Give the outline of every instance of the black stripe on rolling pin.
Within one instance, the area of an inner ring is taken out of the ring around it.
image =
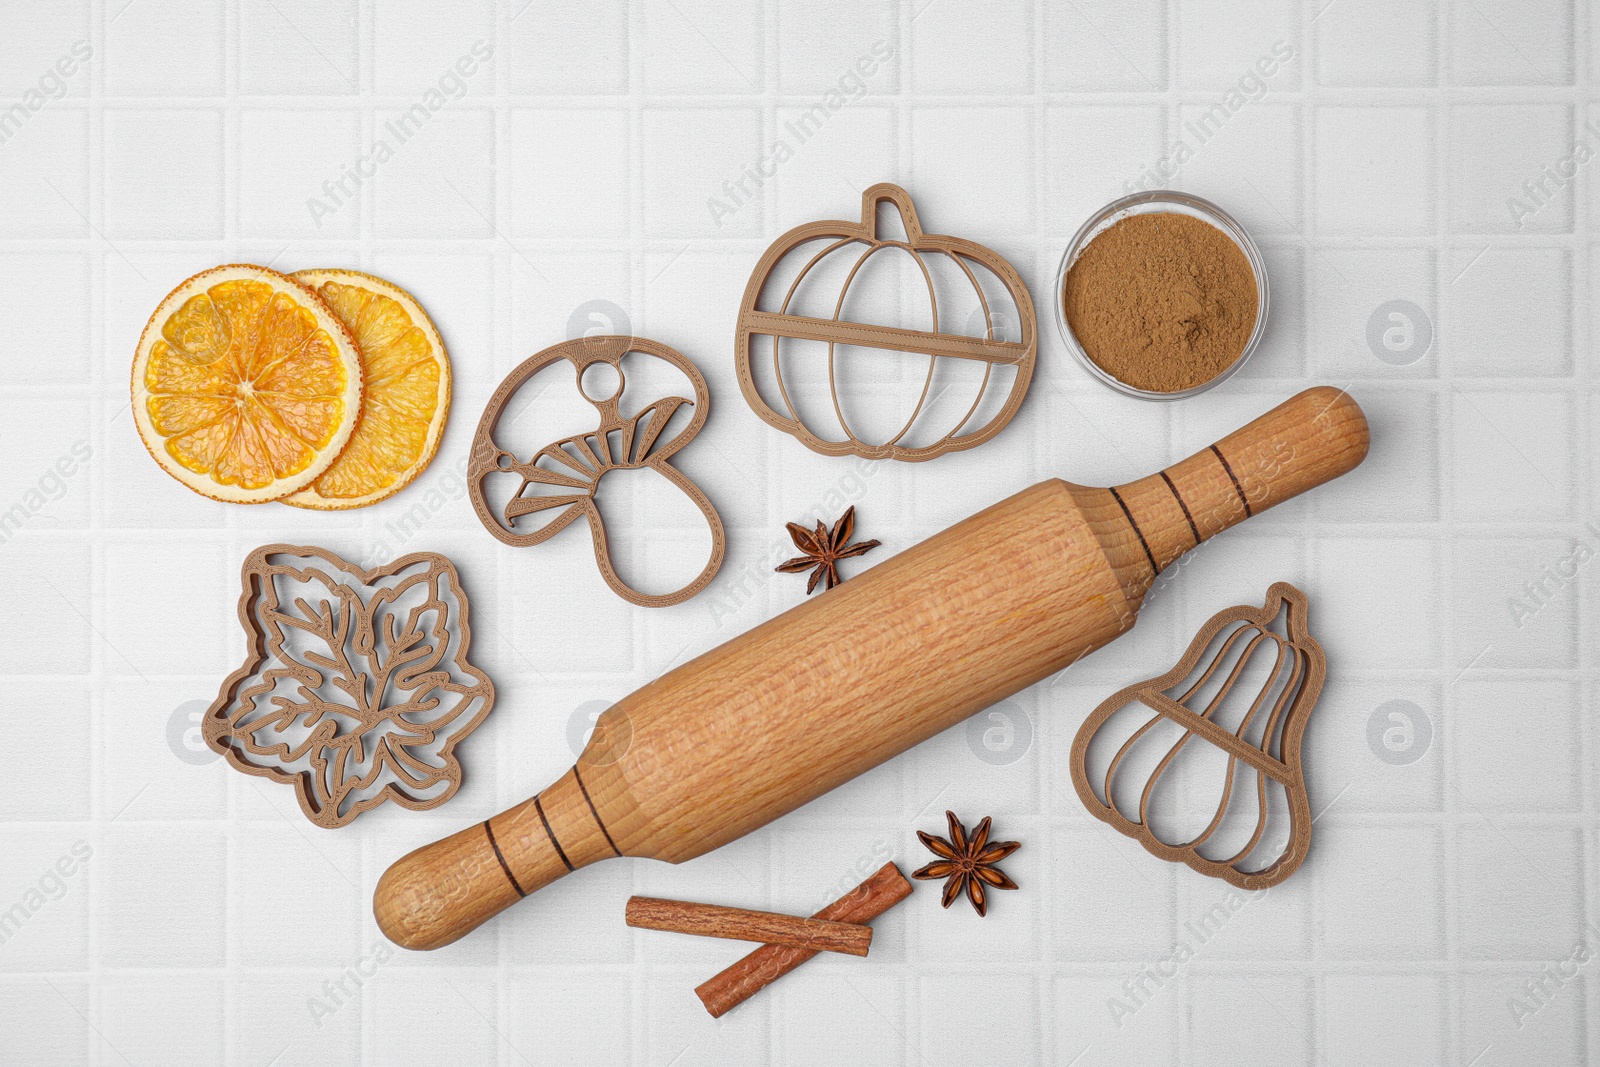
[[[602,821],[594,804],[588,793],[575,764],[572,771],[577,784],[608,844],[619,858],[622,855]]]
[[[1241,486],[1230,465],[1226,459],[1215,445],[1211,445],[1210,450],[1217,456],[1234,487],[1240,499],[1247,517],[1251,517],[1253,512],[1249,502]]]
[[[1187,506],[1167,473],[1163,470],[1159,474],[1171,492],[1181,509],[1195,539],[1196,546],[1201,540],[1197,527]]]
[[[1150,565],[1153,577],[1160,572],[1156,565],[1153,555],[1138,524],[1134,519],[1128,507],[1114,487],[1110,487],[1109,490],[1128,520],[1138,539]]]
[[[511,870],[498,845],[489,822],[485,821],[484,825],[488,840],[495,856],[507,878],[520,898],[525,898],[527,894],[520,885]]]
[[[544,827],[559,857],[570,873],[575,869],[561,847],[543,810],[539,797],[536,795],[534,799],[534,805]]]

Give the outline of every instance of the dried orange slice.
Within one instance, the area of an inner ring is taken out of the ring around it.
[[[185,280],[160,303],[141,336],[132,368],[132,408],[140,435],[151,454],[166,472],[198,493],[227,502],[256,503],[279,499],[308,485],[335,461],[352,435],[360,410],[363,383],[359,353],[347,329],[313,291],[288,277],[259,266],[236,264],[216,267]]]
[[[365,393],[357,425],[342,455],[307,487],[287,497],[284,502],[301,508],[347,509],[371,505],[403,489],[433,460],[447,419],[451,393],[450,363],[443,343],[431,319],[410,294],[382,278],[350,270],[318,269],[295,272],[291,277],[313,288],[354,335],[362,359]]]

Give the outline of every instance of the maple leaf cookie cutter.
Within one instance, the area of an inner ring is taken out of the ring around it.
[[[1310,848],[1312,817],[1301,760],[1301,739],[1326,677],[1326,656],[1307,628],[1308,598],[1294,586],[1280,581],[1269,588],[1263,607],[1234,606],[1217,613],[1200,629],[1177,665],[1161,676],[1126,687],[1100,703],[1080,727],[1070,751],[1071,777],[1080,799],[1092,815],[1140,843],[1151,854],[1251,891],[1279,885],[1300,867]],[[1189,742],[1214,745],[1227,759],[1219,803],[1208,824],[1182,841],[1152,824],[1153,794]],[[1111,719],[1130,708],[1148,718],[1120,744],[1100,775],[1089,772],[1090,748]],[[1221,714],[1254,655],[1266,651],[1274,656],[1264,682],[1231,730]],[[1271,816],[1279,810],[1269,797],[1269,783],[1280,789],[1288,832],[1277,853],[1259,855]],[[1236,833],[1224,848],[1215,844],[1229,835],[1223,825],[1236,799],[1257,811],[1253,831],[1241,844]],[[1144,764],[1159,756],[1140,789],[1118,793],[1115,776],[1126,767],[1141,768],[1139,748],[1149,747]]]
[[[542,543],[581,517],[588,521],[598,567],[608,586],[625,600],[643,607],[671,606],[691,598],[709,583],[722,565],[726,547],[724,528],[718,512],[698,486],[669,462],[701,430],[708,416],[710,393],[702,373],[692,361],[665,344],[636,336],[598,335],[573,339],[542,350],[515,368],[493,393],[476,430],[468,468],[469,497],[481,522],[499,541],[518,548]],[[628,585],[616,571],[596,494],[604,476],[612,470],[653,469],[681,490],[698,508],[712,533],[711,553],[702,571],[684,587],[666,594],[647,594]],[[544,445],[526,461],[496,443],[495,432],[511,398],[534,374],[562,359],[574,366],[579,394],[598,411],[597,428]],[[693,385],[694,398],[671,396],[654,401],[629,417],[623,415],[619,404],[626,385],[621,361],[631,352],[661,358],[684,374]],[[490,476],[507,473],[519,474],[524,481],[497,514],[484,489]],[[595,397],[584,391],[584,373],[595,364],[609,364],[616,373],[616,386],[608,396]],[[518,518],[558,508],[563,511],[538,528],[522,533],[515,528]],[[669,437],[663,435],[674,415],[687,405],[691,409],[689,422]],[[553,491],[526,495],[533,487],[550,487]]]
[[[916,462],[980,445],[1000,432],[1012,420],[1025,396],[1033,374],[1038,346],[1036,316],[1030,294],[1018,271],[997,252],[970,240],[923,231],[912,197],[899,185],[881,182],[863,192],[861,222],[819,221],[797,226],[774,242],[758,261],[745,290],[738,317],[735,344],[736,366],[742,393],[757,416],[820,454]],[[854,430],[839,388],[838,351],[843,346],[925,355],[929,363],[915,407],[896,434],[876,443],[865,440]],[[843,316],[848,295],[876,259],[890,259],[896,251],[909,255],[927,292],[933,327],[925,331],[849,320]],[[785,340],[823,342],[827,347],[827,378],[833,413],[844,435],[842,440],[824,438],[803,420],[785,377],[782,356]],[[930,396],[942,360],[973,360],[983,365],[983,375],[964,414],[940,436],[925,445],[902,444],[943,391]],[[977,296],[974,318],[981,318],[981,336],[941,329],[939,289],[930,262],[955,269],[952,277],[970,285]],[[853,252],[861,248],[839,285],[830,316],[796,313],[806,285],[823,286],[824,262]],[[990,392],[996,366],[1014,367],[1015,373],[1003,404],[983,423],[967,431]],[[822,245],[799,269],[775,306],[762,304],[773,275],[789,257],[805,258],[807,245]],[[777,405],[770,403],[755,379],[755,360],[768,341]],[[879,231],[879,204],[891,204],[898,213],[905,238]],[[1009,298],[1013,308],[994,307],[975,266],[986,272]],[[1002,339],[1003,321],[1014,309],[1020,336],[1015,340]]]
[[[337,829],[388,800],[415,811],[434,809],[456,795],[464,775],[454,749],[486,718],[496,700],[493,684],[468,658],[471,640],[467,598],[453,563],[439,553],[415,552],[382,566],[363,570],[325,549],[279,543],[256,548],[244,561],[238,615],[249,638],[245,663],[228,676],[202,721],[204,741],[241,772],[294,786],[302,812],[316,825]]]

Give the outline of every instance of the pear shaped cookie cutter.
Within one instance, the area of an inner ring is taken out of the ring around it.
[[[630,603],[647,607],[671,606],[691,598],[709,583],[722,565],[727,542],[719,514],[700,488],[669,462],[703,427],[709,411],[709,389],[698,367],[674,348],[642,337],[606,335],[576,338],[542,350],[515,368],[493,393],[476,430],[468,468],[469,495],[481,523],[499,541],[517,548],[541,544],[581,517],[588,520],[598,566],[609,588]],[[613,565],[606,528],[596,498],[603,476],[614,469],[654,469],[694,501],[712,534],[712,552],[702,571],[684,587],[666,594],[646,594],[626,584]],[[495,432],[511,398],[535,373],[563,359],[574,367],[580,395],[597,410],[597,428],[547,444],[525,461],[496,443]],[[619,407],[626,384],[622,362],[630,352],[661,358],[684,374],[694,387],[694,398],[671,396],[654,401],[629,417]],[[489,476],[507,473],[521,474],[523,483],[497,514],[483,488]],[[616,373],[616,385],[607,397],[590,396],[583,386],[585,371],[597,364],[608,364]],[[522,533],[516,527],[518,518],[558,508],[565,510],[538,528]],[[669,437],[662,438],[674,415],[687,405],[692,413],[686,426]],[[553,490],[526,496],[524,491],[537,486]]]
[[[1288,582],[1270,586],[1263,607],[1235,606],[1217,613],[1200,629],[1177,665],[1161,676],[1123,688],[1098,705],[1078,730],[1070,754],[1071,777],[1080,799],[1092,815],[1140,843],[1153,855],[1250,891],[1277,886],[1299,868],[1309,849],[1313,821],[1301,763],[1301,739],[1325,680],[1326,658],[1321,646],[1307,631],[1307,597]],[[1220,802],[1209,824],[1197,835],[1182,842],[1169,842],[1150,824],[1153,789],[1192,739],[1211,743],[1229,756]],[[1235,775],[1241,764],[1256,774],[1257,822],[1244,847],[1229,857],[1209,858],[1200,851],[1221,829],[1234,796]],[[1167,742],[1152,730],[1165,721],[1182,731],[1137,793],[1137,810],[1129,815],[1113,791],[1114,778],[1140,742],[1148,738],[1158,746]],[[1094,737],[1115,714],[1138,704],[1152,716],[1117,749],[1096,789],[1087,765]],[[1218,724],[1218,716],[1254,653],[1271,647],[1276,655],[1268,678],[1233,731]],[[1288,835],[1282,850],[1271,863],[1257,867],[1248,862],[1262,840],[1269,818],[1268,781],[1281,786],[1287,799]],[[1202,694],[1210,696],[1198,712],[1186,704]],[[1194,672],[1219,637],[1221,642],[1198,675]],[[1169,694],[1192,680],[1176,697]]]

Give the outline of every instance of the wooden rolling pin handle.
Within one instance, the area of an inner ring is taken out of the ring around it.
[[[1205,449],[1153,475],[1110,489],[1139,539],[1148,582],[1180,556],[1217,533],[1355,468],[1367,455],[1369,436],[1367,421],[1358,404],[1340,389],[1322,386],[1302,392]]]
[[[453,942],[524,897],[572,871],[600,859],[621,855],[595,814],[579,775],[581,762],[543,792],[489,820],[414,851],[395,862],[380,879],[374,894],[374,915],[387,938],[402,947],[421,950],[438,948]]]

